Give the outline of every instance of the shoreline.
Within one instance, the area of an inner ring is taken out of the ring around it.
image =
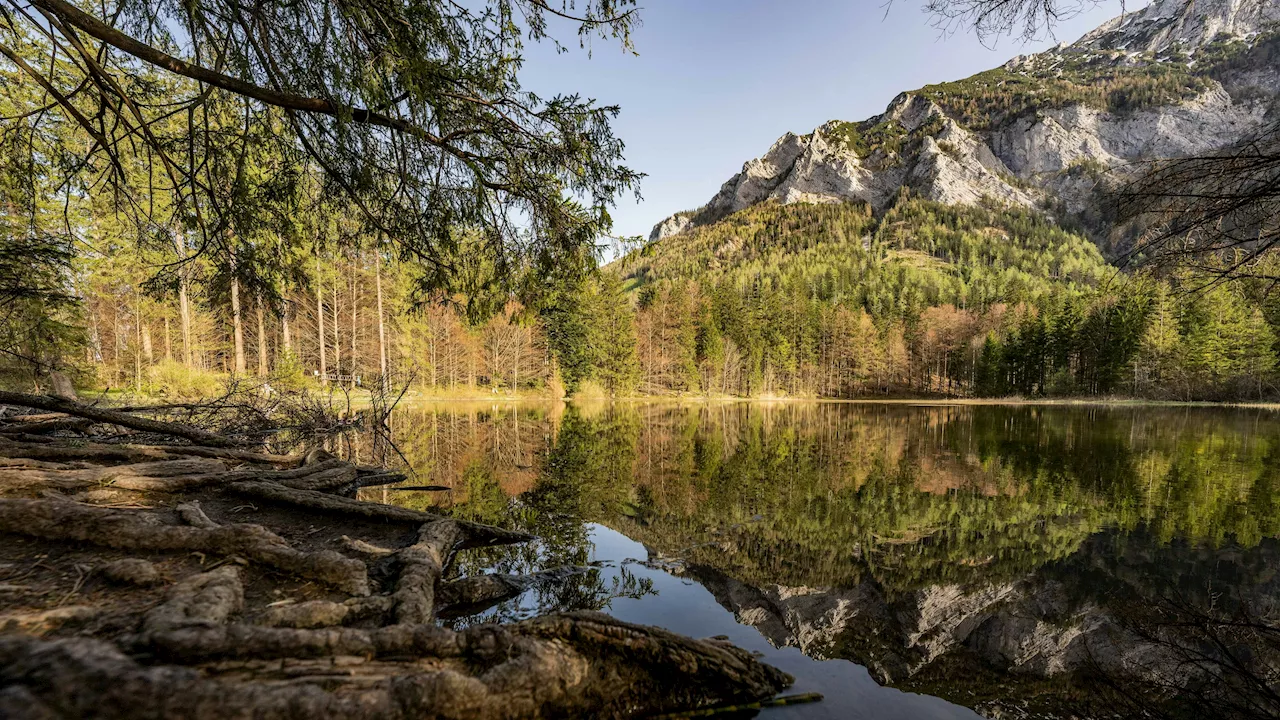
[[[1235,409],[1250,409],[1280,411],[1280,401],[1195,401],[1116,397],[1025,398],[1016,396],[996,398],[930,397],[883,397],[837,398],[790,396],[665,395],[637,395],[615,396],[592,395],[567,396],[542,393],[511,393],[491,394],[474,392],[447,394],[411,390],[401,398],[400,406],[451,404],[518,404],[547,405],[561,403],[581,405],[623,403],[646,404],[689,404],[708,405],[746,403],[763,405],[778,404],[806,404],[810,403],[927,406],[988,406],[1171,407]],[[112,391],[83,390],[81,399],[96,402],[115,400],[165,402],[166,397],[130,393],[118,394]],[[370,398],[366,392],[349,394],[352,404],[363,404]]]

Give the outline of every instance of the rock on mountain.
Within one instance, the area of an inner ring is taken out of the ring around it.
[[[1270,125],[1280,112],[1280,0],[1158,0],[1143,10],[1112,20],[1075,43],[1030,56],[1019,56],[1000,68],[957,82],[931,86],[897,96],[882,115],[858,123],[831,121],[805,135],[785,134],[763,156],[749,161],[699,210],[671,216],[654,227],[649,241],[675,235],[771,198],[783,203],[863,201],[882,211],[905,188],[923,197],[950,204],[974,204],[987,198],[1011,205],[1048,208],[1060,216],[1087,213],[1100,171],[1143,160],[1201,153],[1231,145]]]
[[[1083,37],[1076,43],[1077,47],[1098,50],[1161,52],[1176,50],[1191,52],[1211,42],[1220,35],[1249,38],[1261,31],[1270,23],[1280,22],[1280,4],[1254,0],[1156,0],[1143,9],[1111,20]]]

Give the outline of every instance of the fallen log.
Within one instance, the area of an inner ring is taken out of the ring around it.
[[[441,516],[392,505],[355,500],[321,492],[288,488],[275,483],[263,482],[236,482],[227,486],[228,491],[250,497],[329,513],[418,524],[424,524],[447,518]],[[505,544],[524,542],[534,539],[530,534],[462,520],[454,520],[464,533],[466,546]]]
[[[63,398],[46,395],[33,395],[0,390],[0,403],[62,413],[99,422],[112,424],[144,432],[154,433],[186,439],[195,443],[215,447],[232,447],[235,443],[226,437],[197,428],[177,423],[161,421],[112,410],[84,404]]]
[[[212,528],[170,524],[162,513],[99,507],[64,500],[0,498],[0,532],[126,549],[182,551],[195,551],[241,557],[300,576],[328,583],[352,595],[369,595],[366,564],[332,551],[304,552],[292,548],[283,539],[260,525],[246,524],[220,525]]]

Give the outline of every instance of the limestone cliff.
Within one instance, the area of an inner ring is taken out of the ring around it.
[[[805,135],[785,134],[761,157],[749,161],[701,209],[670,217],[653,228],[652,242],[719,219],[769,198],[783,203],[864,201],[881,211],[905,188],[925,198],[953,204],[974,204],[987,199],[1007,204],[1043,208],[1054,215],[1082,215],[1091,203],[1100,171],[1146,160],[1202,153],[1233,144],[1272,125],[1280,113],[1280,0],[1158,0],[1146,8],[1110,21],[1075,43],[1035,55],[1016,57],[1001,67],[959,82],[931,86],[897,96],[884,114],[859,123],[831,121]]]

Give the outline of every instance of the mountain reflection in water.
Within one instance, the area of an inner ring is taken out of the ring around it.
[[[458,570],[524,573],[566,565],[588,569],[452,621],[461,625],[587,607],[696,636],[724,635],[798,677],[794,692],[818,690],[828,697],[821,705],[768,710],[768,717],[973,717],[973,713],[1064,716],[1142,709],[1174,715],[1267,717],[1276,713],[1280,612],[1280,417],[1268,411],[1115,406],[979,406],[817,403],[619,404],[589,406],[460,405],[402,408],[393,416],[393,436],[414,475],[405,485],[449,485],[451,493],[367,489],[361,497],[423,508],[438,504],[467,519],[523,527],[542,539],[527,546],[466,551]],[[354,437],[350,451],[368,456],[375,448]]]

